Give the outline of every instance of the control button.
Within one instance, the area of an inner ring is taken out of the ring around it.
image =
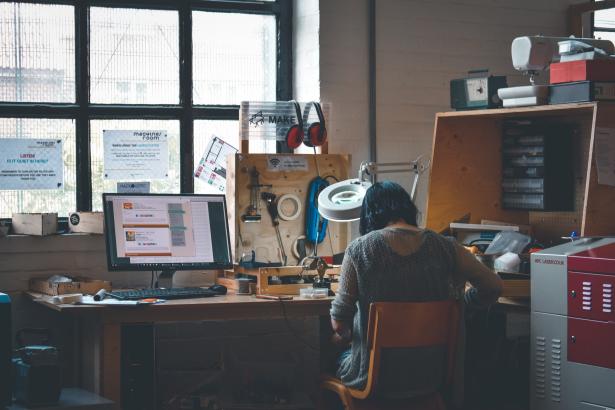
[[[583,286],[583,290],[586,291],[591,291],[591,287],[587,286]]]
[[[613,287],[611,283],[605,283],[604,282],[603,287],[609,289]]]
[[[603,304],[603,308],[611,309],[612,307],[612,305],[610,304],[605,304],[607,303]]]
[[[585,286],[591,286],[591,282],[584,281],[581,283]]]
[[[583,291],[582,294],[585,296],[591,296],[591,292],[587,291]]]
[[[591,307],[587,306],[583,306],[582,309],[582,310],[591,311]]]
[[[591,301],[591,297],[589,296],[583,296],[583,301]]]

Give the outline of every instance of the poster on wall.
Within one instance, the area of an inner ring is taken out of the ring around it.
[[[234,147],[215,135],[212,135],[211,139],[194,173],[195,178],[200,179],[223,193],[226,187],[226,159],[228,154],[234,154],[239,151]]]
[[[59,189],[63,187],[63,173],[64,165],[62,155],[62,140],[56,139],[36,139],[9,138],[0,140],[0,190],[9,190],[50,189]]]
[[[168,177],[169,167],[169,160],[167,131],[161,130],[103,130],[104,160],[104,179],[109,180],[143,180],[164,179]]]

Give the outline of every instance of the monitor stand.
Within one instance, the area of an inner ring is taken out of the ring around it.
[[[156,287],[159,288],[172,288],[173,286],[173,277],[175,273],[175,271],[171,270],[162,270],[158,276],[158,279],[156,283]]]

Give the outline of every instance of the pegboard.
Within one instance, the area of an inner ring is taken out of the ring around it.
[[[227,170],[227,185],[226,190],[230,233],[234,259],[237,264],[243,254],[249,255],[254,249],[257,262],[281,262],[277,236],[265,202],[259,194],[260,222],[243,222],[242,218],[248,211],[251,201],[251,170],[256,169],[259,174],[259,184],[272,186],[261,188],[260,192],[271,192],[279,198],[285,194],[297,195],[301,204],[301,210],[295,220],[280,220],[279,227],[289,266],[297,265],[299,261],[290,248],[297,238],[305,234],[305,217],[309,185],[318,174],[322,177],[331,176],[330,182],[347,179],[350,160],[349,155],[331,154],[310,155],[288,154],[236,154],[228,157]],[[342,252],[346,249],[349,240],[348,223],[329,222],[327,235],[318,246],[318,255],[327,256]],[[312,246],[308,246],[308,253],[311,253]],[[292,214],[294,209],[289,209],[288,214]]]

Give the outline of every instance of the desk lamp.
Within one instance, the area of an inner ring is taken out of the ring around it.
[[[362,162],[360,166],[357,179],[350,179],[333,184],[323,190],[318,197],[318,210],[320,214],[328,220],[340,222],[346,222],[358,220],[360,216],[363,199],[367,190],[376,180],[376,174],[405,172],[409,172],[414,175],[410,195],[411,199],[414,200],[418,183],[419,177],[429,166],[429,160],[423,160],[423,156],[419,156],[414,161],[406,162],[385,163],[369,162]]]

